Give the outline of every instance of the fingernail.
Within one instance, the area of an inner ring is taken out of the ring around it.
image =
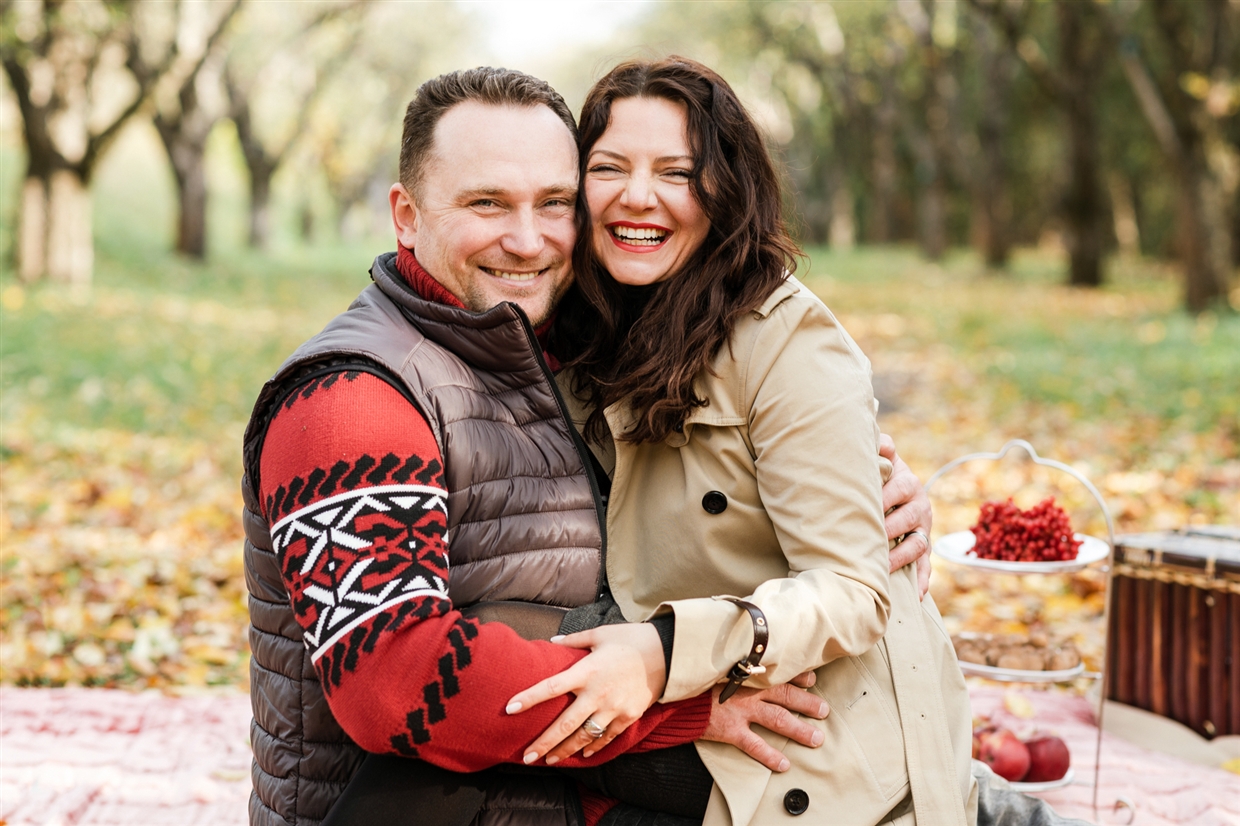
[[[507,705],[505,709],[506,713],[510,714],[514,714],[522,709],[522,705],[520,702],[512,701]]]
[[[779,764],[777,771],[781,772],[785,772],[789,770],[790,766],[789,760],[785,758]]]
[[[584,750],[582,753],[583,758],[588,758],[594,754],[594,751],[590,750]]]
[[[815,731],[811,739],[812,744],[815,748],[821,746],[824,740],[824,734],[820,731]]]
[[[565,635],[555,635],[551,637],[549,641],[554,643],[561,641]]]
[[[538,759],[538,753],[533,751],[524,755],[523,759],[524,763],[528,765],[532,763]]]
[[[545,761],[547,765],[553,765],[559,762],[559,758],[554,756],[550,756]]]
[[[829,713],[829,705],[824,702],[820,704],[818,714],[819,718],[825,718]]]

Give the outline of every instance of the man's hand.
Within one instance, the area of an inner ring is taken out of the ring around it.
[[[795,686],[811,687],[815,679],[814,672],[806,672],[787,684],[761,690],[742,687],[722,705],[717,700],[723,685],[715,687],[712,691],[711,717],[702,739],[732,744],[772,771],[783,772],[790,768],[789,760],[755,733],[750,726],[756,724],[808,747],[816,748],[823,743],[823,732],[796,716],[800,714],[823,720],[830,712],[828,704],[816,695]]]
[[[580,750],[583,757],[589,757],[607,745],[643,714],[663,692],[666,676],[662,644],[654,627],[648,623],[625,623],[604,626],[562,637],[553,638],[552,642],[571,647],[592,649],[590,654],[567,669],[515,695],[507,706],[508,713],[515,714],[548,700],[572,692],[576,698],[526,751],[525,762],[531,763],[545,755],[547,765],[552,765]],[[592,737],[582,726],[589,719],[603,730],[602,736]]]
[[[886,531],[889,539],[894,539],[917,529],[925,535],[912,534],[890,551],[890,571],[894,572],[913,561],[917,562],[917,577],[920,594],[923,599],[928,591],[931,571],[929,538],[932,524],[932,512],[928,496],[921,482],[896,453],[894,442],[887,434],[880,434],[879,454],[893,463],[892,475],[882,489]]]

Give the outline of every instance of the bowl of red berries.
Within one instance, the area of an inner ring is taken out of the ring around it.
[[[1073,531],[1067,513],[1050,497],[1027,509],[1021,509],[1011,500],[983,502],[976,523],[968,530],[945,535],[935,543],[934,552],[946,560],[975,567],[1015,573],[1046,573],[1078,570],[1109,556],[1109,546],[1103,540]]]

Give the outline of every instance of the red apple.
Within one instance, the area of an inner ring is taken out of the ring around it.
[[[980,734],[979,759],[990,767],[998,775],[1010,781],[1019,781],[1024,778],[1030,767],[1030,756],[1028,748],[1011,732],[1004,728]]]
[[[1023,779],[1027,782],[1041,782],[1058,780],[1066,776],[1070,763],[1070,755],[1065,743],[1059,737],[1043,736],[1030,740],[1026,744],[1030,759],[1029,771]]]
[[[980,759],[981,738],[984,734],[995,731],[996,727],[988,721],[984,720],[975,723],[972,739],[972,759],[976,760]]]

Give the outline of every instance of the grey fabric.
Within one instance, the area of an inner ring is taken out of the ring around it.
[[[527,320],[517,307],[506,303],[481,314],[421,300],[393,271],[393,254],[377,258],[372,270],[374,281],[347,310],[292,355],[262,390],[245,434],[243,447],[244,557],[250,611],[253,783],[250,807],[251,824],[313,826],[321,822],[365,757],[332,716],[290,604],[257,495],[259,462],[266,430],[282,397],[310,376],[361,364],[386,377],[419,408],[433,431],[444,460],[451,557],[449,592],[456,608],[486,600],[521,600],[569,608],[592,602],[601,592],[603,536],[584,449],[570,424]],[[527,820],[545,818],[536,807],[526,806]]]
[[[559,632],[566,635],[592,629],[603,625],[623,623],[627,621],[621,612],[619,607],[610,596],[605,594],[602,598],[592,603],[580,606],[567,612],[560,624]]]
[[[978,783],[978,826],[1090,826],[1087,821],[1064,817],[1058,814],[1044,801],[1014,790],[1008,782],[994,773],[983,763],[974,759],[971,772]]]

